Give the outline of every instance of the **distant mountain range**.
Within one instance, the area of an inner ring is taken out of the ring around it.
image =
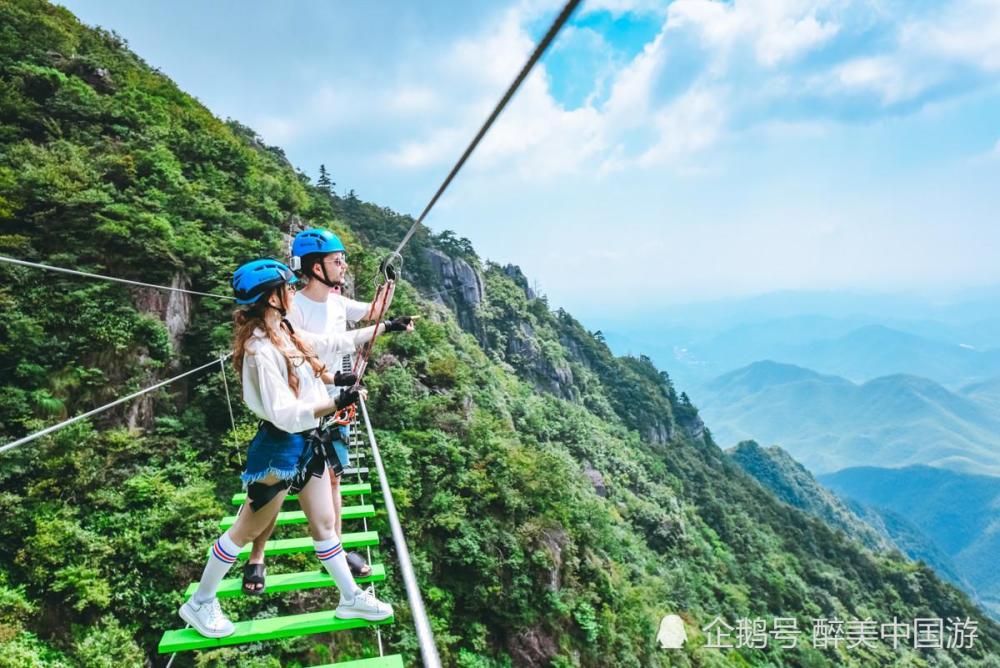
[[[762,447],[754,441],[744,441],[726,452],[740,467],[781,500],[822,520],[876,551],[898,550],[910,558],[923,561],[943,577],[975,597],[977,588],[964,576],[948,554],[938,546],[934,539],[902,514],[881,506],[870,505],[851,498],[841,498],[818,482],[806,469],[779,446]],[[988,588],[992,583],[979,581]]]
[[[698,401],[700,412],[719,443],[726,444],[752,439],[768,444],[778,442],[813,473],[826,473],[852,466],[864,465],[888,467],[925,464],[975,473],[1000,474],[1000,380],[978,383],[954,393],[934,381],[911,375],[896,374],[857,384],[837,376],[825,375],[794,365],[763,360],[721,376],[703,386]]]
[[[723,373],[762,359],[772,359],[861,382],[882,376],[905,373],[925,377],[954,390],[971,383],[984,381],[1000,375],[1000,320],[984,320],[973,326],[959,326],[921,320],[899,321],[892,327],[872,321],[870,317],[832,317],[816,315],[797,315],[782,318],[739,324],[720,330],[704,331],[688,326],[667,327],[653,331],[649,329],[632,332],[604,332],[608,344],[620,354],[641,352],[668,371],[680,385],[691,388],[690,395],[699,403],[698,386]]]
[[[829,475],[818,476],[818,480],[841,496],[906,519],[908,523],[919,527],[950,560],[958,574],[972,584],[978,599],[996,615],[1000,613],[1000,570],[997,566],[1000,553],[1000,477],[967,474],[925,466],[912,466],[894,469],[867,467],[848,468]]]
[[[980,351],[967,344],[958,344],[930,339],[879,325],[870,325],[852,331],[841,337],[791,347],[779,358],[824,372],[836,374],[858,382],[881,376],[904,373],[925,377],[950,386],[956,387],[989,377],[1000,375],[1000,350],[995,349]]]

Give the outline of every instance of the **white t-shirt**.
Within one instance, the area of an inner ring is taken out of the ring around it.
[[[369,304],[350,299],[341,295],[331,294],[325,302],[318,302],[311,299],[302,292],[297,292],[294,296],[294,308],[290,310],[288,317],[296,331],[302,330],[316,334],[341,334],[347,331],[348,323],[358,322],[367,315],[370,309]],[[349,371],[353,364],[353,349],[328,358],[320,357],[331,370]]]
[[[262,329],[254,331],[254,337],[247,343],[242,374],[243,398],[250,410],[260,418],[270,422],[280,429],[290,433],[303,431],[317,427],[321,420],[313,415],[320,404],[328,401],[327,389],[322,380],[316,376],[311,365],[303,358],[300,364],[294,364],[302,356],[291,342],[281,334],[282,341],[292,360],[294,370],[299,382],[299,392],[297,397],[288,385],[287,364],[282,353],[266,335]],[[355,349],[357,336],[354,332],[322,335],[296,331],[321,359]]]

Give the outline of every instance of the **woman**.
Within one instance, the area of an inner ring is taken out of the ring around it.
[[[234,524],[214,543],[196,593],[179,609],[180,617],[204,636],[216,638],[231,635],[236,629],[220,608],[215,592],[243,547],[271,524],[288,492],[296,493],[307,519],[316,554],[340,589],[340,602],[335,614],[341,618],[359,618],[375,621],[392,616],[392,608],[355,584],[336,531],[326,451],[320,426],[321,418],[358,401],[357,390],[342,390],[336,398],[330,396],[322,379],[326,370],[318,359],[353,347],[354,337],[371,336],[372,327],[342,335],[320,336],[297,333],[287,321],[297,279],[287,266],[276,260],[262,259],[242,265],[232,276],[237,303],[246,306],[235,314],[234,366],[242,378],[244,401],[263,422],[248,449],[246,468],[241,477],[249,495]]]

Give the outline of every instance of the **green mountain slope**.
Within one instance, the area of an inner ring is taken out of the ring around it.
[[[442,656],[448,666],[999,665],[1000,630],[961,593],[921,566],[871,552],[766,492],[720,451],[689,401],[645,358],[616,358],[565,311],[552,312],[515,268],[482,263],[466,240],[420,231],[407,248],[406,277],[393,311],[424,314],[416,333],[382,341],[374,354],[370,406]],[[119,36],[82,26],[65,10],[34,0],[0,2],[0,253],[223,294],[233,266],[260,253],[282,254],[287,234],[307,224],[331,225],[350,246],[356,277],[371,276],[379,256],[400,238],[411,219],[372,204],[319,189],[243,125],[221,121],[129,51]],[[180,626],[175,613],[185,588],[200,572],[207,544],[239,483],[222,379],[214,373],[4,455],[0,469],[0,665],[137,665],[150,660],[161,631]],[[1,266],[0,431],[5,441],[216,356],[229,343],[229,304]],[[796,648],[712,650],[702,629],[716,619],[794,617],[801,629],[811,629],[811,619],[973,618],[980,633],[971,649],[813,648],[807,632]],[[174,665],[313,665],[377,652],[371,634],[356,632],[179,656]],[[329,590],[224,602],[235,618],[313,611],[331,603]],[[416,661],[416,644],[389,546],[383,540],[382,559],[390,573],[379,594],[397,603],[397,622],[383,631],[386,643]],[[669,612],[682,616],[690,639],[683,649],[667,652],[656,646],[657,624]],[[274,570],[316,568],[308,554],[273,560]],[[236,440],[246,443],[255,422],[239,405]],[[358,297],[371,297],[371,287],[359,281]]]
[[[894,469],[867,467],[849,468],[820,478],[821,482],[841,495],[871,506],[901,515],[918,526],[953,560],[959,573],[973,585],[986,605],[996,614],[1000,612],[1000,576],[996,568],[996,556],[1000,548],[1000,478],[966,474],[923,466]]]
[[[886,509],[869,506],[852,499],[843,500],[818,482],[805,468],[778,446],[763,448],[753,441],[745,441],[726,451],[743,469],[782,501],[817,517],[873,550],[882,551],[899,550],[912,559],[922,561],[932,567],[937,574],[976,597],[975,587],[961,575],[949,556],[940,549],[929,536],[900,514]]]
[[[884,551],[893,549],[894,545],[886,537],[862,521],[834,494],[822,487],[809,472],[778,446],[762,447],[753,441],[744,441],[725,452],[745,471],[784,502],[821,519],[827,524],[842,531],[871,549]]]
[[[857,385],[837,376],[829,376],[791,365],[764,360],[721,376],[704,387],[701,411],[720,443],[732,443],[748,439],[781,444],[798,461],[817,474],[857,465],[893,466],[925,464],[975,472],[1000,472],[1000,418],[989,404],[972,395],[954,394],[931,380],[907,375],[888,376]]]

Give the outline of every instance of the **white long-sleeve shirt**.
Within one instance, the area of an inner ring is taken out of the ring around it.
[[[304,331],[316,334],[339,334],[347,331],[348,322],[358,322],[368,314],[371,308],[369,304],[331,293],[325,302],[314,301],[300,291],[294,295],[294,308],[289,311],[288,318],[297,331]],[[321,358],[331,372],[336,370],[349,371],[353,366],[352,350]],[[367,341],[369,337],[358,341],[357,346]]]
[[[242,375],[244,401],[254,414],[286,432],[300,432],[317,427],[321,421],[315,415],[316,410],[330,399],[322,379],[316,377],[311,365],[283,334],[279,335],[287,345],[287,350],[293,362],[293,370],[299,380],[299,393],[297,398],[289,386],[286,361],[280,350],[272,343],[263,330],[258,329],[247,343]],[[354,350],[360,343],[355,332],[319,335],[296,329],[297,333],[322,360]]]

